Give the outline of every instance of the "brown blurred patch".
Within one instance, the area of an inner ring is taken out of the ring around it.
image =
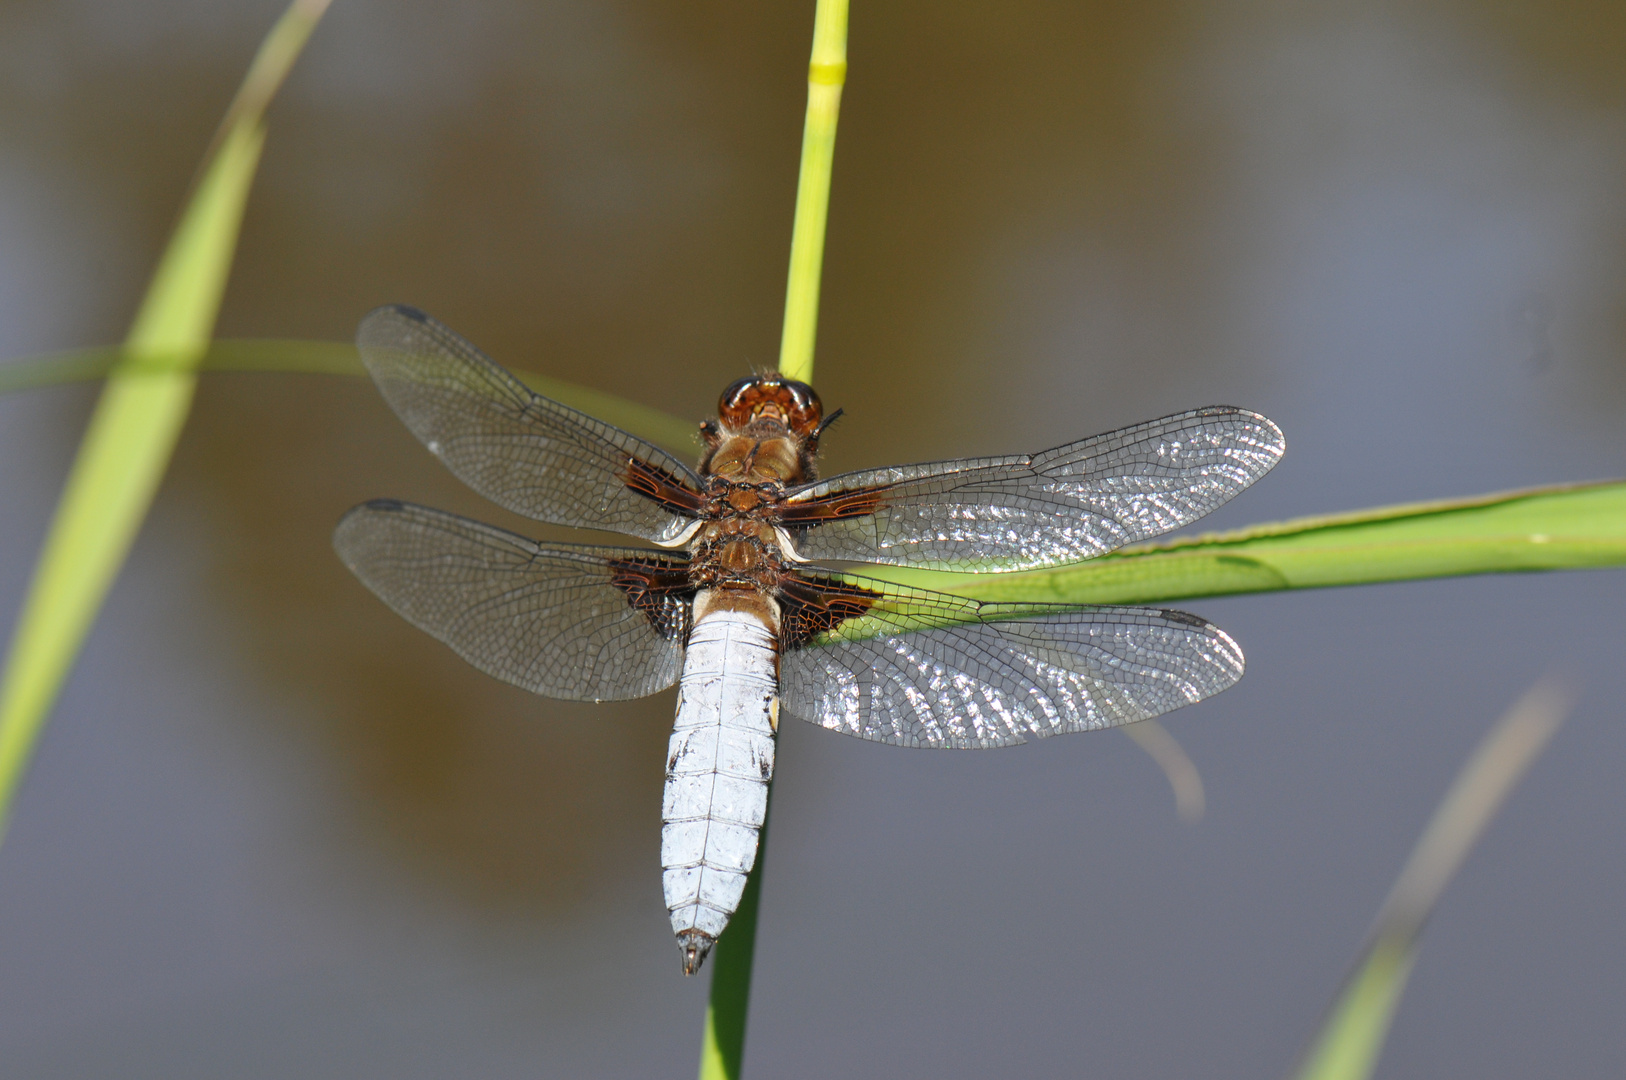
[[[215,603],[238,613],[244,665],[279,702],[293,734],[321,750],[358,791],[361,816],[378,840],[460,896],[521,908],[577,902],[637,871],[653,874],[663,745],[672,705],[669,694],[629,705],[590,706],[547,701],[497,684],[394,615],[349,577],[329,548],[328,537],[339,514],[364,493],[412,493],[478,513],[477,499],[437,490],[436,465],[411,443],[361,379],[223,375],[208,379],[174,466],[172,483],[210,528],[211,565],[198,568]]]
[[[1595,106],[1614,111],[1626,106],[1626,67],[1620,60],[1626,53],[1626,7],[1598,0],[1483,0],[1473,3],[1450,4],[1460,16],[1491,34],[1513,57],[1524,61],[1536,92],[1549,92],[1559,87],[1584,95]]]
[[[1496,0],[1490,3],[1453,3],[1449,5],[1465,23],[1486,34],[1505,56],[1507,71],[1521,82],[1521,93],[1538,105],[1569,113],[1582,103],[1587,111],[1618,118],[1626,106],[1626,6],[1595,0]],[[1579,351],[1587,370],[1573,392],[1577,400],[1615,412],[1626,389],[1626,364],[1621,363],[1618,343],[1626,339],[1626,284],[1621,283],[1620,258],[1617,254],[1612,281],[1594,286],[1598,296],[1583,298],[1583,305],[1570,304],[1553,312],[1559,334],[1584,339],[1590,347]],[[1626,217],[1617,213],[1609,224],[1616,250],[1626,248]],[[1601,311],[1583,310],[1597,304]]]

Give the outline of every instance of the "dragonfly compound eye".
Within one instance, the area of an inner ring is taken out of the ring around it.
[[[822,403],[811,385],[774,375],[741,378],[726,389],[719,400],[719,416],[723,423],[738,429],[759,418],[776,419],[798,435],[807,436],[816,430],[822,418]]]

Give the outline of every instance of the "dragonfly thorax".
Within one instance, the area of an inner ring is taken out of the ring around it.
[[[737,482],[789,484],[804,480],[809,462],[802,448],[802,442],[778,422],[758,420],[737,433],[722,427],[711,436],[715,441],[701,464],[701,473]]]
[[[691,545],[690,579],[700,589],[719,588],[748,589],[771,595],[788,569],[782,538],[772,526],[749,518],[733,517],[703,525]]]

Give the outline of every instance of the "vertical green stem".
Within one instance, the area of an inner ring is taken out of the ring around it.
[[[812,378],[822,263],[837,122],[846,72],[847,0],[818,0],[809,75],[808,98],[790,259],[779,370],[786,377],[806,382]]]
[[[700,1080],[736,1080],[740,1077],[753,964],[756,927],[769,823],[765,814],[755,866],[749,877],[738,908],[715,946],[711,957],[712,981],[706,1017],[699,1074]]]
[[[822,261],[840,97],[845,80],[848,0],[817,0],[807,106],[793,230],[779,371],[787,377],[807,383],[812,377]],[[761,881],[765,863],[768,833],[766,819],[759,838],[757,859],[738,908],[709,958],[713,974],[699,1069],[699,1080],[738,1080],[741,1074]]]

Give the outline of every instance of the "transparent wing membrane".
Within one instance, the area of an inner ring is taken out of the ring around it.
[[[768,591],[781,614],[779,680],[783,709],[829,729],[907,747],[988,747],[1141,721],[1203,699],[1234,684],[1243,674],[1243,653],[1225,633],[1193,615],[1149,608],[995,604],[783,565],[775,558],[727,587]],[[1271,469],[1285,451],[1281,430],[1258,413],[1214,406],[1171,416],[1032,455],[942,462],[849,473],[780,493],[747,483],[739,515],[785,529],[803,557],[982,571],[1021,570],[1078,561],[1189,524],[1229,500]],[[397,612],[494,677],[550,697],[584,700],[639,698],[679,679],[696,590],[687,557],[649,549],[543,544],[454,515],[392,501],[377,501],[352,509],[335,530],[335,547],[358,577]],[[536,394],[443,325],[411,308],[394,306],[370,313],[357,332],[362,358],[387,401],[418,438],[470,487],[515,512],[554,524],[609,530],[670,546],[687,543],[703,520],[733,515],[732,489],[643,440]],[[702,545],[698,578],[713,583],[733,572],[723,556]]]
[[[807,637],[805,647],[788,649],[781,659],[782,703],[787,711],[828,729],[900,746],[952,748],[996,747],[1050,735],[1112,727],[1154,717],[1210,696],[1233,685],[1245,670],[1241,649],[1224,632],[1199,618],[1177,611],[1130,607],[992,604],[843,575],[837,595],[851,610],[864,602],[854,598],[868,591],[866,610]]]
[[[390,500],[377,500],[354,508],[337,525],[333,542],[342,560],[385,604],[489,675],[544,696],[574,700],[612,700],[642,697],[670,686],[679,679],[693,593],[688,584],[686,560],[642,549],[576,545],[546,545],[451,514]]]
[[[536,394],[454,332],[414,308],[393,306],[376,310],[362,321],[356,337],[363,361],[387,401],[414,434],[462,480],[484,496],[523,516],[556,524],[614,531],[660,543],[673,543],[693,522],[686,512],[699,504],[698,479],[689,466],[665,451],[630,434]]]
[[[785,506],[784,523],[799,532],[798,551],[808,559],[887,563],[969,571],[1021,570],[1078,561],[1181,527],[1213,511],[1265,474],[1281,458],[1286,444],[1278,427],[1261,415],[1229,407],[1210,407],[1163,418],[1028,456],[960,460],[847,473],[792,491]]]

